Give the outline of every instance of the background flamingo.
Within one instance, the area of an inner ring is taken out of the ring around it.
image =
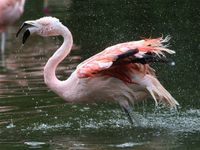
[[[4,53],[5,45],[6,38],[5,33],[7,27],[15,22],[22,14],[24,10],[24,6],[25,0],[1,0],[0,3],[0,25],[1,41],[1,49],[2,53]]]
[[[44,0],[43,3],[43,11],[45,15],[49,15],[48,1],[49,0]]]
[[[25,43],[27,39],[31,34],[35,33],[41,36],[56,36],[60,35],[64,37],[64,42],[48,61],[44,68],[44,78],[45,82],[50,89],[56,93],[66,101],[71,103],[93,101],[111,100],[120,104],[120,105],[128,116],[130,122],[133,123],[132,114],[131,107],[135,102],[143,100],[147,97],[151,96],[155,101],[157,106],[159,101],[170,107],[175,107],[179,104],[171,95],[160,83],[157,79],[154,70],[147,64],[151,62],[166,61],[164,55],[165,52],[171,54],[176,53],[163,44],[169,41],[170,37],[151,39],[145,39],[138,41],[134,41],[118,44],[107,48],[103,51],[95,55],[78,65],[76,69],[66,81],[60,81],[56,76],[56,69],[59,63],[69,54],[72,47],[73,41],[71,32],[57,18],[49,17],[44,17],[37,20],[27,21],[22,25],[17,34],[18,35],[24,28],[25,30],[22,42]],[[136,123],[137,119],[135,119]]]

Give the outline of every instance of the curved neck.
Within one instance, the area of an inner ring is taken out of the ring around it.
[[[61,46],[53,55],[48,61],[45,66],[44,69],[44,78],[45,82],[49,88],[54,89],[56,89],[59,84],[61,81],[57,79],[56,74],[56,69],[59,63],[69,54],[72,47],[73,41],[71,33],[68,29],[68,28],[63,25],[61,29],[61,35],[63,36],[64,40],[63,44]]]

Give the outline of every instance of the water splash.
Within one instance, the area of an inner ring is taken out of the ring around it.
[[[47,144],[44,142],[32,141],[28,141],[30,142],[24,142],[24,144],[30,146],[29,148],[42,148],[42,144],[43,145]]]
[[[130,142],[121,144],[112,145],[114,144],[108,145],[111,147],[124,148],[132,148],[130,147],[140,146],[145,144],[147,144],[143,142],[139,143]]]
[[[15,125],[14,124],[12,118],[10,124],[6,126],[7,129],[14,128],[17,126]]]
[[[43,123],[35,123],[31,126],[27,127],[26,129],[22,129],[22,131],[37,131],[39,130],[47,132],[49,131],[64,130],[89,130],[108,129],[125,128],[132,128],[130,127],[137,128],[142,128],[146,129],[150,128],[155,129],[164,129],[169,130],[174,133],[191,132],[195,132],[200,131],[200,127],[199,129],[200,124],[199,120],[200,114],[200,110],[198,109],[189,109],[191,110],[181,111],[179,113],[167,110],[165,111],[161,111],[150,113],[149,112],[144,115],[139,114],[141,113],[137,113],[139,119],[142,125],[138,127],[137,125],[131,125],[125,115],[115,115],[118,114],[124,114],[119,110],[112,111],[113,115],[113,116],[109,114],[110,116],[107,118],[99,119],[101,118],[91,118],[91,116],[83,117],[69,118],[65,118],[69,121],[63,121],[55,124],[55,122]],[[108,112],[104,112],[106,113],[108,114]]]

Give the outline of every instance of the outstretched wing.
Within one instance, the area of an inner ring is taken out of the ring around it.
[[[101,74],[113,76],[118,78],[126,82],[132,82],[130,78],[130,75],[133,69],[144,73],[152,73],[152,69],[149,67],[148,63],[151,62],[160,61],[164,61],[163,57],[161,56],[164,56],[163,51],[170,53],[174,53],[174,51],[168,49],[161,43],[169,41],[169,37],[164,38],[166,39],[159,38],[155,39],[145,39],[143,40],[124,43],[118,44],[107,48],[103,51],[95,55],[81,63],[81,64],[77,66],[77,74],[79,78],[93,77],[93,76]]]

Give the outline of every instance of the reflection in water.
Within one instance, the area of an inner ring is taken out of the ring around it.
[[[10,111],[16,109],[16,107],[12,106],[0,106],[0,113]]]
[[[183,107],[178,112],[171,112],[157,109],[154,113],[153,106],[145,105],[145,110],[140,110],[141,106],[135,109],[144,125],[143,127],[130,127],[130,125],[118,106],[109,104],[93,105],[72,105],[66,104],[59,98],[47,89],[43,81],[43,67],[47,60],[60,45],[63,41],[59,38],[39,39],[33,37],[29,39],[28,44],[21,48],[20,41],[16,41],[15,36],[16,30],[18,26],[11,27],[5,55],[5,66],[0,65],[0,149],[31,149],[35,148],[50,149],[112,149],[149,150],[162,149],[167,150],[171,149],[175,150],[199,149],[200,124],[199,119],[200,115],[199,102],[199,64],[198,58],[199,54],[199,37],[196,33],[200,32],[197,24],[199,8],[195,1],[176,1],[174,0],[170,2],[158,0],[149,2],[141,0],[111,1],[69,0],[49,0],[49,10],[52,15],[58,17],[69,27],[74,36],[75,43],[82,46],[77,50],[73,50],[70,56],[65,59],[58,69],[58,75],[60,79],[66,79],[83,57],[85,59],[107,46],[132,39],[142,36],[159,36],[163,32],[172,36],[172,47],[178,52],[175,58],[176,64],[172,69],[167,66],[158,67],[156,70],[160,69],[160,77]],[[27,0],[25,12],[21,21],[38,18],[44,15],[42,11],[43,1],[39,0]]]

